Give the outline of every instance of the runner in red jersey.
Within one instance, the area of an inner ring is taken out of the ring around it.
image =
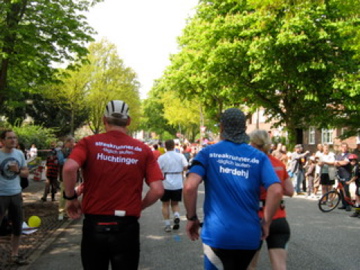
[[[286,212],[283,200],[274,215],[270,226],[269,235],[266,239],[268,249],[271,263],[273,269],[286,270],[287,245],[290,237],[290,227],[286,219]],[[263,130],[256,130],[249,134],[251,145],[267,154],[280,181],[283,188],[283,195],[289,196],[293,196],[294,188],[286,169],[286,167],[284,163],[268,153],[271,146],[271,141],[267,131]],[[264,216],[264,212],[266,205],[266,190],[261,187],[259,216],[262,220]],[[257,252],[247,270],[256,269],[258,259],[261,247],[258,252]]]
[[[63,175],[65,188],[64,197],[67,201],[67,213],[72,218],[79,218],[84,212],[83,234],[81,249],[82,262],[84,269],[108,269],[109,261],[113,269],[137,269],[139,260],[139,225],[138,220],[142,210],[156,202],[163,195],[162,173],[150,148],[141,142],[127,135],[126,128],[130,123],[131,118],[128,114],[128,106],[124,101],[114,100],[107,104],[103,120],[105,127],[106,133],[90,136],[82,139],[73,150],[64,166]],[[84,181],[83,188],[83,198],[81,206],[74,190],[76,182],[76,173],[79,168],[82,169]],[[150,187],[143,199],[142,197],[143,181]]]

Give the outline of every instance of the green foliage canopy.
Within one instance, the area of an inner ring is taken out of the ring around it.
[[[46,84],[50,82],[56,82],[56,76],[54,76],[57,70],[54,66],[54,63],[62,63],[71,62],[75,59],[82,59],[87,53],[86,46],[88,42],[93,40],[91,36],[94,32],[91,27],[87,24],[84,14],[88,8],[101,0],[3,0],[0,6],[0,101],[1,105],[7,100],[17,95],[19,91],[34,91],[34,86]]]
[[[181,52],[173,57],[171,65],[162,79],[171,89],[175,89],[184,97],[196,97],[201,101],[209,115],[218,115],[223,108],[238,105],[246,105],[251,110],[260,107],[264,107],[268,116],[279,125],[285,125],[294,141],[300,141],[296,137],[297,131],[312,125],[319,127],[340,126],[349,126],[357,129],[358,125],[354,126],[353,119],[359,119],[360,113],[359,50],[360,16],[359,1],[341,1],[337,0],[317,1],[291,1],[287,0],[265,1],[228,1],[201,1],[197,13],[185,29],[183,35],[180,39]]]
[[[50,149],[51,143],[56,142],[56,139],[54,133],[52,129],[44,128],[40,126],[34,125],[26,125],[22,126],[13,126],[12,128],[17,135],[19,143],[23,143],[27,149],[29,149],[32,143],[36,145],[38,149]]]
[[[102,118],[105,107],[108,101],[116,99],[123,100],[129,105],[132,121],[129,130],[131,131],[136,130],[140,122],[141,110],[141,106],[139,90],[139,83],[135,72],[130,67],[126,67],[123,61],[119,56],[115,45],[103,40],[97,43],[92,43],[89,48],[88,64],[83,65],[82,69],[86,69],[89,79],[85,100],[89,113],[88,123],[93,132],[97,133],[101,131],[103,127]]]

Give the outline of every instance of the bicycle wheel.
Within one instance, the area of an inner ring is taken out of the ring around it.
[[[323,195],[319,200],[318,205],[319,209],[323,212],[329,212],[333,210],[339,205],[341,198],[340,199],[340,194],[336,191],[332,190],[334,191],[330,191]]]

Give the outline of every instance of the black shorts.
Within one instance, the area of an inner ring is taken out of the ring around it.
[[[277,248],[281,249],[285,249],[287,248],[287,244],[290,238],[290,228],[286,218],[281,218],[273,220],[270,226],[269,235],[266,240],[268,249],[273,249]]]
[[[22,195],[21,193],[11,196],[0,196],[0,225],[4,217],[7,210],[8,212],[8,217],[12,222],[12,231],[13,235],[18,236],[20,236],[22,232],[23,215],[23,211],[22,207],[23,203]]]
[[[182,200],[182,189],[177,189],[179,190],[166,190],[165,189],[164,194],[160,200],[163,202],[167,202],[171,200],[172,201],[181,202]]]
[[[134,270],[138,269],[140,249],[139,223],[137,217],[96,216],[92,215],[85,215],[85,218],[83,222],[83,235],[81,245],[81,257],[84,270],[97,270],[108,269],[111,262],[111,269],[129,269]]]
[[[330,180],[329,175],[330,174],[326,174],[325,172],[325,174],[321,174],[320,183],[322,185],[333,185],[335,184],[335,180]]]
[[[204,255],[204,269],[229,269],[246,270],[255,254],[258,250],[236,250],[224,249],[214,248],[207,245],[203,243]]]

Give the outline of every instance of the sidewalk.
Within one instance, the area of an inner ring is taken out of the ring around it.
[[[24,221],[27,222],[30,216],[35,215],[41,217],[41,224],[38,230],[34,233],[27,235],[22,234],[19,252],[21,254],[28,258],[30,262],[34,261],[44,249],[61,231],[59,228],[67,227],[72,221],[65,219],[61,221],[58,221],[58,205],[59,191],[56,195],[56,199],[55,203],[50,200],[43,202],[39,199],[42,197],[45,183],[43,174],[41,181],[34,181],[32,175],[29,176],[29,186],[23,191],[24,207]],[[0,236],[0,269],[4,270],[21,269],[25,269],[24,266],[20,267],[16,265],[9,263],[9,257],[11,248],[10,243],[10,236]]]
[[[80,253],[80,246],[82,234],[82,219],[69,221],[65,226],[65,224],[61,227],[39,248],[30,257],[31,262],[27,267],[18,268],[22,270],[46,270],[44,269],[59,270],[69,269],[73,270],[82,269]]]

